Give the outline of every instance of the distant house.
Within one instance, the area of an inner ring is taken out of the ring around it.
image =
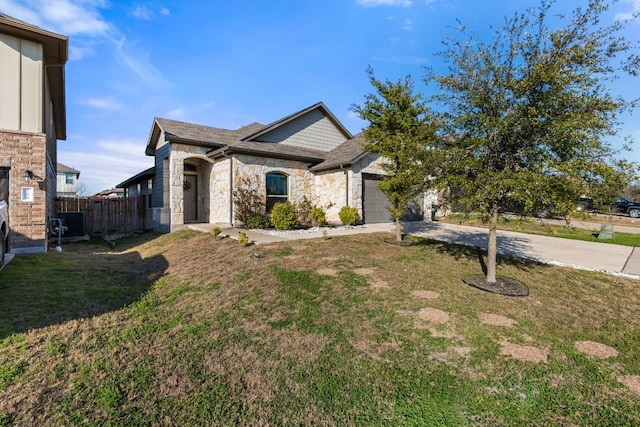
[[[47,251],[47,218],[55,216],[53,205],[56,193],[57,140],[66,140],[65,73],[65,65],[68,53],[68,38],[15,19],[0,13],[0,180],[5,181],[0,186],[6,194],[0,194],[0,198],[7,200],[9,205],[10,231],[10,252],[17,253]]]
[[[145,153],[155,158],[155,167],[145,172],[153,175],[151,198],[153,229],[166,232],[179,229],[190,223],[237,223],[232,193],[246,182],[251,182],[269,209],[276,201],[300,202],[305,197],[326,210],[329,222],[339,222],[338,213],[343,206],[352,206],[357,208],[364,223],[391,222],[388,199],[377,187],[383,173],[381,158],[365,151],[360,144],[364,141],[362,134],[354,136],[345,128],[323,103],[318,103],[267,125],[255,123],[233,130],[222,129],[159,118],[154,119]],[[406,219],[423,220],[424,205],[432,203],[431,197],[423,197],[412,208]],[[119,185],[137,183],[135,176]]]
[[[121,188],[110,188],[112,189],[107,189],[93,195],[88,198],[94,199],[115,198],[124,197],[125,193],[125,189]]]
[[[57,197],[77,196],[77,183],[81,172],[60,163],[57,163]]]
[[[155,175],[155,167],[151,167],[124,181],[116,186],[124,190],[124,197],[128,197],[134,199],[134,204],[140,229],[152,228],[153,196],[153,182]]]

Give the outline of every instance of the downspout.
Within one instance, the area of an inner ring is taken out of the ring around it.
[[[344,168],[344,164],[340,164],[340,169],[344,171],[345,176],[346,196],[346,206],[349,206],[349,192],[348,169],[346,169]]]

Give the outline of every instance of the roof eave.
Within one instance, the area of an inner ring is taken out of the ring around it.
[[[220,148],[209,151],[207,154],[208,158],[217,159],[223,157],[229,154],[243,154],[278,159],[299,161],[309,163],[320,163],[325,160],[320,157],[281,153],[266,152],[249,148],[225,146]]]

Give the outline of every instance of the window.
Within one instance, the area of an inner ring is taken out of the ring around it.
[[[73,173],[65,173],[65,183],[68,184],[73,184],[74,182],[74,178],[75,174]]]
[[[270,212],[275,204],[279,202],[284,202],[288,201],[288,178],[286,174],[275,172],[266,173],[266,187],[267,199],[266,206],[267,212]]]

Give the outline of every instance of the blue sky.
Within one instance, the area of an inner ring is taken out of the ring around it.
[[[420,91],[425,66],[439,67],[437,53],[445,37],[457,35],[452,29],[458,20],[481,36],[504,22],[504,17],[538,4],[538,0],[270,0],[197,1],[185,0],[114,1],[99,0],[0,0],[0,12],[70,37],[66,72],[67,140],[58,142],[58,161],[81,171],[80,181],[87,195],[112,187],[153,164],[153,159],[143,154],[154,116],[231,129],[256,121],[265,124],[322,101],[353,134],[366,126],[348,109],[353,103],[363,103],[366,94],[372,91],[365,71],[370,65],[378,78],[396,80],[411,75]],[[623,17],[640,10],[640,0],[620,0],[606,18]],[[612,91],[640,98],[639,81],[620,79]],[[623,118],[623,134],[632,134],[640,145],[640,122],[638,114]],[[587,1],[559,0],[554,10],[566,12]],[[640,26],[636,20],[628,29],[628,36],[638,39]],[[640,162],[639,145],[627,158]]]

